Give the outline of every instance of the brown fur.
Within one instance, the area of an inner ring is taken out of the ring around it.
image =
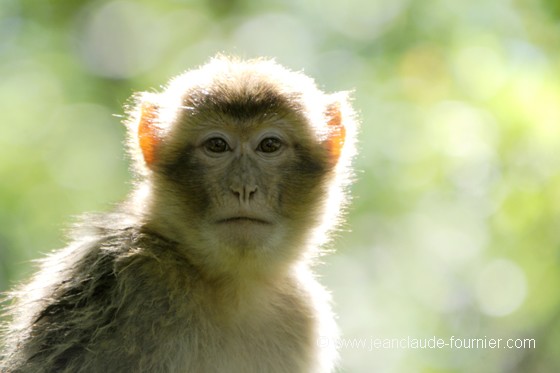
[[[45,258],[33,280],[12,293],[13,304],[7,312],[12,320],[4,326],[0,372],[332,372],[336,356],[334,347],[319,349],[316,338],[337,336],[327,292],[316,282],[310,268],[327,234],[336,224],[345,201],[343,190],[348,181],[355,126],[352,111],[344,94],[327,95],[317,89],[312,80],[298,73],[291,72],[268,60],[243,61],[219,57],[199,69],[187,72],[172,80],[163,93],[139,95],[129,123],[130,147],[139,177],[138,186],[118,212],[84,218],[69,245]],[[228,151],[208,150],[207,140],[218,137],[228,142]],[[272,137],[282,143],[278,151],[261,151],[261,140]]]

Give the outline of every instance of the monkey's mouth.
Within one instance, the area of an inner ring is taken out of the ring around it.
[[[253,223],[266,225],[270,225],[271,223],[265,220],[259,218],[242,216],[236,216],[234,217],[226,218],[218,220],[218,223]]]

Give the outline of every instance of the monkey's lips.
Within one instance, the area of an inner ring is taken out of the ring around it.
[[[242,216],[233,216],[235,217],[231,217],[218,220],[218,223],[250,223],[267,224],[271,224],[271,223],[265,220],[259,218]]]
[[[231,217],[223,218],[218,220],[217,222],[221,224],[244,224],[249,223],[256,224],[269,225],[272,223],[268,221],[261,218],[256,217],[244,216],[233,216]]]

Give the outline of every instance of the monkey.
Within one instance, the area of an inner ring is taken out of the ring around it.
[[[74,227],[68,245],[41,260],[37,274],[9,294],[11,301],[4,313],[8,319],[3,326],[0,372],[209,372],[332,372],[338,362],[335,340],[338,333],[329,292],[317,282],[314,268],[348,206],[348,187],[353,179],[352,167],[358,123],[348,92],[324,93],[305,73],[292,71],[267,58],[247,59],[218,55],[205,64],[171,79],[161,91],[135,94],[126,109],[127,145],[136,179],[130,195],[110,213],[85,215]]]

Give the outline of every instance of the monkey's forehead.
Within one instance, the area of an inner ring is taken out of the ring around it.
[[[185,132],[192,136],[196,137],[196,135],[214,132],[228,133],[234,136],[244,137],[248,138],[263,132],[274,132],[285,135],[289,138],[309,137],[310,129],[305,120],[293,116],[287,117],[281,117],[273,116],[269,117],[261,116],[256,116],[248,119],[210,113],[210,115],[192,116],[185,115],[179,118],[175,126],[175,133],[180,132]]]
[[[245,85],[238,85],[233,87],[215,86],[208,89],[193,89],[186,92],[182,98],[185,109],[192,111],[194,115],[198,112],[209,112],[231,118],[242,120],[248,120],[254,118],[278,117],[286,115],[288,113],[300,113],[305,110],[305,106],[301,99],[301,95],[297,93],[283,94],[277,87],[271,86],[262,86],[257,89],[253,89]]]

